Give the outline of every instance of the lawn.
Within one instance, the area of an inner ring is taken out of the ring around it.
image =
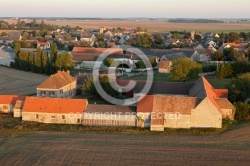
[[[229,84],[232,79],[220,79],[213,77],[206,77],[209,82],[213,87],[218,89],[221,88],[226,88],[228,84]]]
[[[155,73],[154,76],[154,82],[170,82],[169,78],[169,74],[163,73]],[[142,74],[144,75],[134,76],[125,78],[123,79],[132,80],[145,80],[147,79],[147,75]]]
[[[206,77],[206,78],[209,82],[214,88],[226,88],[226,86],[230,83],[231,79],[218,79],[213,76],[208,76],[210,77]],[[171,80],[169,78],[169,74],[161,73],[155,73],[154,76],[154,82],[171,82]],[[139,75],[141,76],[136,76],[124,78],[124,79],[131,80],[146,80],[147,78],[147,76],[145,75]],[[194,81],[188,81],[191,82],[196,82]]]
[[[110,103],[103,99],[99,97],[95,97],[91,98],[88,98],[88,103],[91,104],[95,104],[108,105],[112,105]]]

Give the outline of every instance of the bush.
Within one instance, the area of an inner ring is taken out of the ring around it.
[[[213,65],[215,64],[211,65],[207,65],[202,67],[203,74],[204,73],[208,72],[212,72],[216,71],[217,67],[217,65]]]
[[[220,68],[216,71],[216,74],[215,72],[216,77],[221,79],[222,78],[232,78],[233,74],[233,70],[231,64],[227,63],[229,64],[224,65],[226,64],[222,64]]]
[[[78,88],[76,90],[76,95],[81,95],[82,93],[82,89]]]
[[[236,108],[235,119],[240,120],[244,120],[249,119],[250,115],[250,105],[244,102],[237,102],[239,103],[235,103],[234,105]]]

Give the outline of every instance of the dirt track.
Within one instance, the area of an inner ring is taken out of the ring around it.
[[[36,87],[45,80],[48,76],[40,74],[36,74],[34,73],[17,70],[14,69],[1,66],[0,67],[0,94],[8,94],[21,95],[25,95],[36,94]]]
[[[75,165],[168,165],[166,164],[176,165],[249,165],[250,161],[250,126],[245,127],[237,130],[229,131],[219,135],[199,136],[183,136],[151,135],[118,134],[100,133],[61,133],[41,132],[27,133],[23,134],[5,133],[0,134],[0,159],[1,165]]]

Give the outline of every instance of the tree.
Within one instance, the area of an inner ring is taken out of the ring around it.
[[[113,64],[114,63],[114,59],[112,58],[108,58],[110,57],[106,58],[105,57],[104,64],[106,67],[110,67],[112,63]]]
[[[37,48],[36,56],[35,61],[36,71],[40,73],[42,73],[43,70],[41,69],[43,68],[42,63],[42,50],[39,48]]]
[[[173,34],[172,34],[171,38],[174,39],[182,39],[182,37],[179,33],[175,33]]]
[[[233,55],[232,59],[239,62],[247,62],[248,60],[248,56],[243,52],[237,52],[237,53]]]
[[[147,33],[143,33],[145,34],[137,34],[136,37],[135,42],[136,42],[135,46],[142,48],[151,48],[153,44],[153,42],[151,37],[152,36]]]
[[[143,29],[140,27],[136,27],[135,32],[143,32]]]
[[[14,49],[15,55],[14,59],[15,63],[15,67],[18,68],[19,68],[19,55],[21,47],[19,43],[15,43]]]
[[[58,54],[58,56],[56,60],[55,65],[57,68],[58,69],[67,71],[65,70],[72,70],[74,67],[73,62],[72,55],[65,51],[63,52]]]
[[[164,43],[164,41],[162,35],[159,33],[158,32],[155,36],[155,44],[158,45],[163,45]]]
[[[244,80],[250,81],[250,72],[245,73],[238,76],[240,77],[237,78]]]
[[[37,72],[36,68],[35,63],[34,53],[33,52],[29,52],[29,63],[31,71],[35,73]]]
[[[137,64],[138,68],[142,69],[146,68],[146,66],[143,60],[141,60],[137,62]]]
[[[91,47],[89,43],[85,41],[81,41],[80,43],[80,47],[87,47],[87,48]]]
[[[248,80],[243,79],[239,78],[235,79],[233,79],[227,87],[227,88],[229,92],[228,98],[232,103],[237,102],[245,102],[245,101],[249,96],[250,98],[250,81]]]
[[[172,68],[170,74],[170,78],[171,80],[180,81],[186,81],[190,80],[197,79],[202,70],[202,66],[198,63],[197,62],[193,62],[189,59],[187,58],[180,58],[173,60],[172,64]]]
[[[228,64],[224,65],[226,64],[222,64],[218,70],[217,70],[215,74],[217,78],[221,78],[219,79],[226,78],[232,78],[233,74],[233,70],[231,65],[229,62]]]
[[[66,40],[69,41],[71,40],[71,35],[67,33],[66,36]]]
[[[84,80],[83,85],[83,89],[82,87],[84,93],[90,94],[97,95],[97,92],[94,85],[93,78],[94,77],[89,76]]]
[[[247,39],[249,39],[247,35],[248,34],[244,32],[240,32],[239,36],[244,39],[245,42]]]
[[[57,44],[56,43],[52,43],[51,45],[50,56],[50,61],[53,63],[56,61],[58,52]]]
[[[235,108],[236,108],[235,117],[237,120],[245,120],[250,118],[250,105],[244,102],[238,102],[234,104]]]
[[[227,48],[223,50],[224,58],[225,61],[232,61],[232,59],[238,52],[231,47],[229,48]]]
[[[7,36],[7,33],[6,32],[2,32],[1,35],[2,36]]]
[[[198,34],[195,34],[194,36],[194,40],[199,41],[202,39],[202,36]]]
[[[31,28],[34,29],[35,28],[37,23],[36,19],[32,19],[34,20],[31,22]]]
[[[42,30],[45,29],[46,25],[45,26],[44,20],[41,20],[41,28]]]
[[[222,51],[219,50],[217,51],[213,54],[212,59],[218,61],[222,61],[223,60],[223,56],[224,56]]]
[[[104,91],[111,96],[115,97],[116,96],[119,94],[117,90],[113,89],[114,86],[115,88],[115,85],[113,85],[113,88],[112,85],[110,85],[115,83],[113,82],[115,81],[111,81],[110,83],[108,76],[103,76],[105,77],[100,78],[100,83]]]
[[[234,42],[239,43],[240,42],[239,38],[240,40],[239,34],[235,32],[230,32],[228,36],[229,36],[229,42]]]

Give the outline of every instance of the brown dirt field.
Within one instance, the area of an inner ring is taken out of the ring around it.
[[[250,24],[231,23],[211,24],[188,23],[173,23],[157,21],[45,21],[46,23],[60,25],[64,25],[77,26],[77,25],[85,29],[99,28],[99,27],[103,26],[107,28],[120,27],[128,29],[130,29],[138,27],[146,28],[150,31],[154,31],[165,32],[173,30],[177,30],[180,31],[184,30],[189,31],[193,30],[200,31],[206,31],[213,30],[211,31],[234,30],[238,30],[236,31],[243,30],[249,30],[250,32]]]
[[[8,94],[23,95],[27,95],[36,94],[36,87],[46,79],[48,78],[48,76],[40,74],[36,74],[34,73],[17,70],[11,68],[0,66],[0,94]]]
[[[63,25],[67,25],[75,27],[75,26],[79,26],[85,29],[96,29],[102,26],[106,27],[107,28],[122,27],[123,28],[130,29],[138,27],[147,28],[149,32],[150,31],[153,32],[157,31],[161,32],[174,31],[174,30],[181,31],[185,30],[188,31],[194,30],[199,32],[200,31],[217,31],[219,32],[224,31],[228,32],[229,31],[250,31],[250,23],[212,23],[208,24],[198,23],[170,23],[166,21],[126,21],[118,20],[120,21],[112,20],[101,20],[91,21],[93,20],[86,21],[64,20],[53,21],[49,20],[44,20],[46,24]],[[4,20],[9,22],[10,23],[16,23],[16,20]],[[32,20],[25,20],[25,22],[29,22]],[[40,22],[40,19],[36,21]]]
[[[106,133],[69,133],[36,132],[26,133],[0,133],[0,153],[1,165],[61,165],[171,165],[249,165],[250,161],[250,125],[245,127],[220,134],[204,136],[172,136],[158,134],[150,135],[128,134]]]

